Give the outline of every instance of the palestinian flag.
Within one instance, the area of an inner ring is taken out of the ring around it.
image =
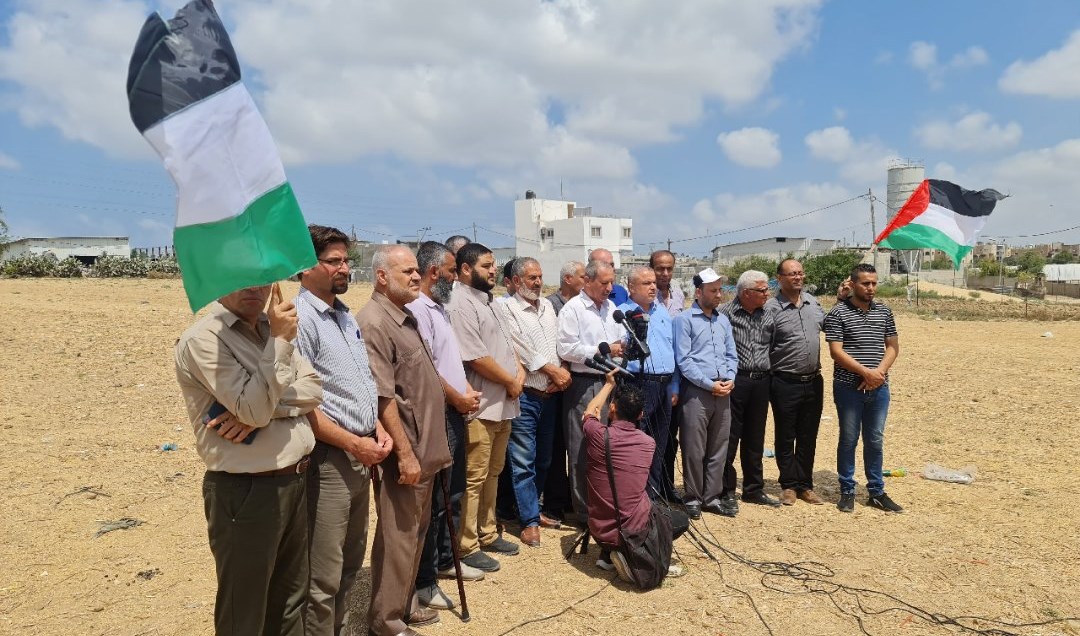
[[[305,221],[287,178],[271,134],[243,83],[237,58],[225,29],[210,0],[193,0],[166,23],[156,12],[145,21],[131,57],[127,82],[130,115],[136,127],[159,154],[177,187],[177,208],[174,244],[189,303],[194,312],[217,298],[242,288],[268,284],[314,266],[316,258]]]
[[[927,248],[940,250],[949,255],[958,270],[960,261],[973,249],[977,236],[998,201],[1008,196],[991,189],[976,191],[967,190],[951,182],[933,179],[923,181],[874,242],[880,246],[900,250],[920,249]]]

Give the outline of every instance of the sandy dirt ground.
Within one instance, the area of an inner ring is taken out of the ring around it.
[[[925,480],[914,474],[888,480],[888,491],[908,512],[892,516],[865,507],[862,487],[854,514],[840,514],[832,504],[838,495],[835,471],[836,418],[828,388],[816,462],[816,485],[831,505],[768,509],[745,505],[735,520],[706,515],[696,529],[725,550],[752,562],[816,562],[805,580],[763,574],[712,545],[713,562],[684,537],[675,546],[688,574],[646,594],[637,592],[594,567],[596,551],[568,562],[561,556],[574,536],[570,530],[544,531],[542,547],[503,559],[502,570],[466,587],[473,621],[465,625],[449,612],[422,633],[443,636],[513,634],[859,634],[906,634],[960,633],[960,629],[930,625],[919,611],[948,616],[978,616],[1012,622],[1037,622],[1080,615],[1080,509],[1070,498],[1080,490],[1076,457],[1080,428],[1080,323],[927,321],[901,311],[898,318],[902,351],[892,376],[893,401],[886,433],[886,466],[917,472],[928,462],[978,468],[975,484],[957,485]],[[0,634],[180,635],[211,634],[215,582],[202,509],[202,473],[173,373],[172,344],[191,319],[179,280],[0,280],[0,433],[0,502]],[[1080,633],[1080,621],[1021,628],[968,619],[965,626],[1033,635]],[[366,565],[352,603],[359,614],[349,632],[363,635],[368,573]],[[141,523],[95,537],[102,523],[125,518]],[[354,287],[345,298],[355,310],[367,300],[368,290]],[[777,495],[775,462],[766,459],[767,491]],[[840,592],[838,585],[891,594],[910,606],[871,592]]]

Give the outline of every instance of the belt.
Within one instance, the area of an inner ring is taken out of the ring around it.
[[[643,374],[644,379],[662,384],[666,384],[670,382],[674,374]]]
[[[770,376],[770,371],[749,371],[739,370],[737,372],[737,376],[746,376],[753,380],[762,379]]]
[[[797,374],[777,371],[773,374],[782,379],[795,382],[806,383],[810,382],[819,377],[820,377],[820,371],[817,371],[811,374]]]
[[[253,477],[268,477],[288,475],[298,475],[306,472],[310,462],[310,456],[305,456],[294,464],[283,468],[253,473],[242,473],[241,475]]]
[[[540,399],[545,399],[550,398],[552,394],[542,390],[533,387],[525,386],[523,389],[525,393],[535,398]]]

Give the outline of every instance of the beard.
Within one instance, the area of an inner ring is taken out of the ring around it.
[[[345,294],[348,290],[349,282],[347,277],[343,277],[339,278],[336,278],[331,281],[331,293],[335,295],[340,295]]]
[[[526,300],[530,302],[536,302],[540,295],[540,291],[535,291],[526,287],[522,286],[517,289],[517,292]]]
[[[451,294],[453,289],[453,280],[448,280],[440,277],[432,286],[430,290],[430,294],[432,299],[441,305],[445,305],[449,303],[451,298]]]
[[[475,270],[471,273],[470,282],[470,286],[478,291],[489,292],[494,288],[494,284],[490,282],[486,276],[482,276]]]

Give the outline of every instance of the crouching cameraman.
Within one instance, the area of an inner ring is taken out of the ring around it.
[[[612,371],[606,375],[604,386],[587,405],[583,421],[587,474],[588,521],[590,534],[603,549],[596,565],[608,571],[614,567],[622,579],[646,590],[658,586],[665,576],[680,576],[683,572],[679,566],[671,564],[672,541],[687,530],[690,522],[686,514],[653,503],[645,492],[655,447],[655,441],[637,427],[644,411],[644,392],[633,379],[616,383],[615,375],[620,371]],[[600,417],[605,404],[609,409],[609,424],[602,423]]]

